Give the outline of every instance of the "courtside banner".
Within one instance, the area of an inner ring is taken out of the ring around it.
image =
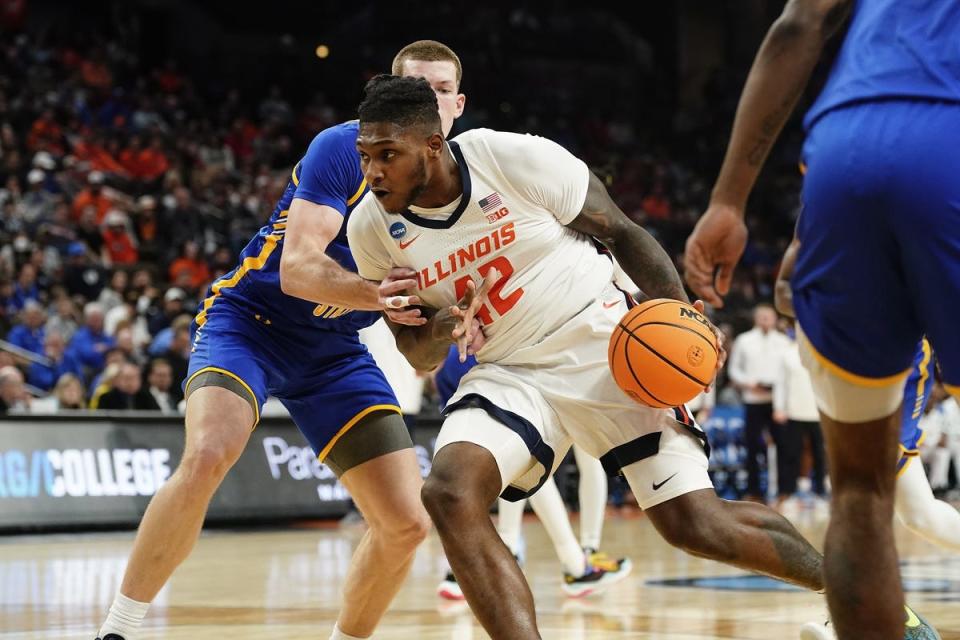
[[[116,413],[103,417],[78,414],[70,417],[8,416],[0,420],[0,529],[9,530],[118,526],[136,526],[153,494],[167,481],[179,463],[183,450],[184,427],[181,417]],[[206,522],[259,521],[293,518],[335,517],[346,513],[349,495],[330,470],[319,462],[293,423],[287,418],[264,418],[252,433],[250,443],[213,498]],[[428,473],[439,422],[432,422],[413,431],[423,472]]]

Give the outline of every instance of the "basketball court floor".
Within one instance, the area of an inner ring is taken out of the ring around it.
[[[531,515],[524,522],[527,551],[526,573],[534,590],[543,638],[566,640],[633,639],[686,640],[735,639],[763,640],[796,638],[800,624],[824,617],[823,597],[686,555],[665,545],[639,511],[625,510],[607,517],[604,549],[615,554],[629,554],[634,562],[634,574],[605,593],[577,600],[565,598],[560,589],[560,570],[541,524]],[[159,597],[149,615],[143,638],[252,640],[290,638],[326,640],[337,614],[340,591],[352,549],[362,533],[362,524],[342,528],[320,523],[274,530],[204,532],[196,550]],[[0,537],[0,639],[55,638],[91,640],[117,588],[133,533]],[[479,640],[487,638],[464,603],[442,601],[434,593],[446,566],[439,541],[433,533],[419,551],[411,575],[374,637],[386,640]],[[940,629],[944,640],[960,640],[960,557],[944,552],[900,529],[898,535],[909,600]],[[802,530],[820,547],[825,529],[824,518],[807,511],[799,520]]]

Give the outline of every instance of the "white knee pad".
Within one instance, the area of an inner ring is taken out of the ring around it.
[[[823,362],[798,325],[797,336],[801,360],[810,375],[816,398],[818,407],[822,413],[836,421],[848,423],[861,423],[880,419],[890,415],[898,410],[903,398],[906,373],[890,384],[884,384],[880,381],[870,385],[857,384],[839,375]]]

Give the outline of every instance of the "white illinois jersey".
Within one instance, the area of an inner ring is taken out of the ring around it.
[[[545,138],[482,129],[465,132],[449,143],[461,175],[463,194],[457,201],[438,209],[413,208],[400,215],[386,213],[373,193],[367,193],[348,221],[348,240],[361,277],[380,281],[393,266],[409,267],[417,271],[418,293],[426,306],[440,308],[455,304],[463,295],[471,278],[478,284],[494,269],[500,274],[488,292],[488,301],[478,313],[487,340],[477,357],[480,362],[502,361],[519,348],[537,343],[595,301],[613,279],[613,264],[609,257],[600,253],[592,238],[563,226],[575,220],[585,201],[590,176],[586,165],[559,145]]]

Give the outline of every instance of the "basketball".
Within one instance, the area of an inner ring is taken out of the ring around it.
[[[713,380],[718,358],[717,339],[706,318],[693,305],[670,299],[654,299],[630,309],[619,322],[611,336],[608,349],[609,366],[617,385],[634,400],[648,406],[659,408],[678,406],[693,399]]]

